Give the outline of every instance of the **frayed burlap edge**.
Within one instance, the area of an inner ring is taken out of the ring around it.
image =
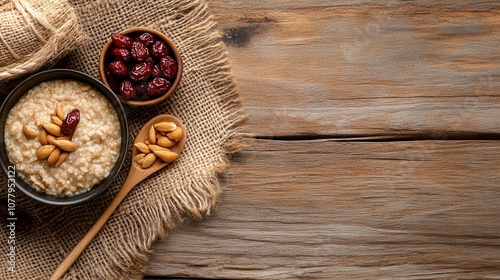
[[[163,218],[151,228],[144,228],[141,233],[141,239],[123,243],[123,247],[116,259],[110,260],[113,264],[110,270],[100,272],[99,279],[142,279],[147,270],[148,259],[153,243],[159,239],[165,239],[169,232],[188,219],[199,220],[210,215],[219,203],[219,199],[222,189],[219,180],[219,175],[229,167],[231,154],[248,147],[244,140],[246,134],[240,132],[239,126],[246,121],[248,117],[245,113],[240,95],[231,70],[229,58],[221,34],[216,27],[217,23],[211,15],[199,24],[200,28],[210,30],[209,39],[202,44],[210,45],[211,55],[206,60],[212,60],[212,66],[220,71],[210,77],[210,82],[217,85],[220,90],[217,96],[222,108],[226,110],[225,121],[228,133],[226,135],[223,147],[224,153],[218,160],[219,164],[212,170],[206,170],[205,175],[192,178],[190,182],[181,188],[176,190],[160,204],[159,213],[142,212],[134,218],[141,220],[154,220],[156,214]],[[198,13],[205,14],[210,9],[204,1],[189,1],[194,9],[191,13]]]

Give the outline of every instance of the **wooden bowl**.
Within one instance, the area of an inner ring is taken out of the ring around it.
[[[134,27],[116,33],[122,34],[133,38],[138,35],[147,32],[164,41],[170,49],[172,58],[177,61],[178,67],[177,74],[174,81],[172,81],[172,85],[167,92],[153,99],[139,100],[130,100],[125,98],[118,92],[111,87],[105,72],[108,64],[109,58],[108,52],[112,46],[112,42],[111,37],[105,44],[101,51],[99,59],[99,73],[102,82],[114,92],[122,104],[133,106],[150,106],[159,104],[173,94],[180,82],[183,70],[183,66],[181,56],[179,50],[171,39],[159,31],[146,27]],[[110,38],[111,34],[109,34]]]

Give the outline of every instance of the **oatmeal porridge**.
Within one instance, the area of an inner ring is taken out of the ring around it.
[[[17,103],[10,111],[6,121],[5,130],[5,145],[11,163],[16,166],[17,174],[39,191],[58,196],[70,196],[87,191],[108,176],[118,157],[120,146],[120,125],[117,114],[111,104],[99,91],[88,85],[79,81],[63,79],[44,82],[30,89]],[[75,111],[79,112],[76,128],[67,135],[59,131],[68,131],[66,124],[74,125],[71,116],[74,120]]]

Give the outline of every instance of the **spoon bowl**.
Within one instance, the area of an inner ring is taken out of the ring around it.
[[[103,226],[111,215],[133,187],[152,174],[169,164],[158,159],[148,168],[143,168],[137,162],[133,161],[128,175],[120,190],[104,212],[86,234],[66,257],[56,269],[50,279],[51,280],[56,280],[61,278],[67,271]],[[144,142],[148,137],[148,133],[151,126],[160,122],[172,122],[182,129],[182,136],[173,147],[169,148],[172,152],[180,154],[187,139],[185,127],[181,121],[172,115],[163,114],[155,117],[148,121],[139,132],[134,142],[134,143]],[[135,147],[132,156],[133,158],[139,153]]]
[[[183,134],[180,140],[173,146],[169,148],[172,152],[178,153],[179,155],[183,148],[187,138],[186,133],[186,129],[182,122],[177,118],[171,115],[166,114],[162,114],[157,116],[153,118],[145,124],[138,134],[133,144],[144,142],[148,137],[149,128],[153,125],[160,122],[174,122],[177,126],[182,128],[182,132]],[[129,177],[131,176],[130,174],[135,175],[141,181],[150,175],[161,169],[169,164],[158,159],[157,159],[149,168],[143,169],[140,164],[135,161],[132,162],[132,165],[129,173]],[[132,155],[132,159],[140,152],[136,149],[134,149]]]

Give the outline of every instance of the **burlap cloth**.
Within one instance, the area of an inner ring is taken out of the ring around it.
[[[217,203],[221,189],[216,175],[227,167],[229,154],[239,148],[240,142],[237,126],[242,119],[242,109],[231,73],[224,45],[204,0],[138,1],[94,1],[77,0],[69,2],[75,7],[81,26],[90,40],[51,67],[62,67],[76,69],[98,77],[98,55],[102,46],[112,32],[135,26],[148,26],[164,32],[175,41],[183,57],[184,67],[183,79],[176,92],[163,104],[147,109],[128,109],[131,144],[141,126],[149,119],[161,113],[170,113],[181,119],[187,127],[188,140],[180,157],[160,172],[150,177],[133,189],[104,227],[66,274],[64,279],[141,279],[146,269],[148,255],[155,240],[165,237],[171,229],[187,218],[199,219],[209,214]],[[125,179],[131,162],[131,150],[116,181],[107,191],[91,201],[80,205],[64,207],[50,206],[32,201],[18,191],[16,199],[17,210],[26,211],[34,217],[34,227],[30,232],[16,234],[16,273],[7,271],[7,229],[2,226],[0,248],[2,254],[0,279],[47,279],[62,260],[92,225],[107,206]],[[2,172],[0,182],[6,186],[8,180]],[[2,200],[6,195],[5,187],[1,190]]]
[[[4,82],[21,76],[55,61],[83,43],[86,37],[79,27],[77,14],[71,5],[65,0],[0,0],[0,81]]]

